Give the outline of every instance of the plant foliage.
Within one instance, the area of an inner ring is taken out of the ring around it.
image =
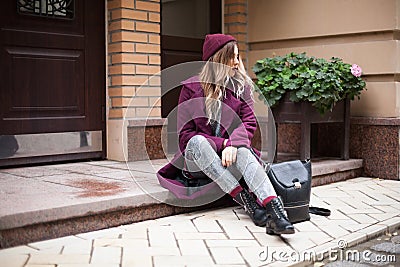
[[[256,84],[270,106],[276,105],[287,91],[290,95],[290,100],[295,102],[304,101],[309,101],[322,114],[333,108],[336,102],[346,98],[353,100],[355,97],[359,97],[366,84],[364,80],[360,77],[361,73],[361,68],[354,64],[353,66],[344,62],[339,58],[332,57],[329,61],[322,58],[309,57],[304,53],[299,54],[291,53],[284,56],[278,56],[270,58],[265,58],[257,61],[253,68],[257,78]],[[353,74],[356,66],[359,73]]]

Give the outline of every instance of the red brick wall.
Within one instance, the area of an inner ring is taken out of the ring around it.
[[[247,38],[247,0],[224,0],[224,33],[229,34],[235,37],[238,41],[240,53],[246,67],[248,49]]]
[[[133,0],[108,0],[108,71],[109,119],[118,119],[126,115],[126,118],[161,117],[161,105],[159,99],[161,95],[160,82],[160,78],[154,75],[161,71],[161,59],[160,55],[161,51],[160,38],[160,0],[143,1]]]

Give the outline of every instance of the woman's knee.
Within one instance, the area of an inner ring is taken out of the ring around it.
[[[188,142],[186,150],[187,149],[199,151],[205,151],[209,152],[213,151],[216,152],[216,146],[212,140],[205,137],[201,135],[194,135]]]
[[[246,147],[239,147],[237,151],[237,163],[238,167],[241,166],[243,167],[248,166],[259,162],[257,160],[254,156],[250,149]]]
[[[187,146],[192,147],[199,147],[204,141],[208,141],[207,140],[204,136],[200,135],[194,135],[188,142]]]
[[[239,147],[237,150],[237,157],[246,158],[250,157],[248,156],[251,155],[251,151],[246,147]]]

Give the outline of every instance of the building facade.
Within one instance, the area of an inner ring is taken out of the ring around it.
[[[38,129],[33,125],[39,120],[34,120],[28,128],[20,121],[6,127],[0,135],[15,135],[19,143],[20,150],[13,156],[0,159],[2,165],[56,160],[60,159],[97,158],[101,157],[113,160],[136,160],[162,158],[173,145],[168,143],[170,130],[175,125],[168,115],[175,107],[179,90],[166,92],[161,72],[174,64],[201,59],[202,40],[207,33],[222,32],[235,36],[239,43],[240,51],[250,75],[252,65],[261,58],[293,52],[306,52],[310,55],[327,58],[338,57],[349,63],[356,63],[362,67],[368,90],[362,93],[361,99],[351,102],[351,117],[350,157],[363,158],[365,175],[383,178],[400,179],[400,0],[340,0],[334,1],[296,0],[106,0],[103,6],[92,9],[93,0],[78,1],[74,0],[74,15],[69,18],[55,18],[57,29],[53,29],[45,24],[53,24],[54,11],[51,19],[37,17],[43,13],[40,8],[33,8],[26,25],[20,22],[28,7],[20,8],[18,3],[27,1],[5,1],[3,10],[2,31],[3,57],[9,61],[2,61],[3,71],[19,63],[29,69],[47,65],[45,61],[37,63],[37,58],[63,59],[64,65],[55,65],[45,74],[39,71],[29,79],[35,83],[46,84],[47,88],[38,90],[44,95],[53,95],[53,99],[36,101],[42,105],[30,103],[31,96],[17,105],[12,105],[17,97],[5,97],[12,88],[17,88],[20,92],[29,91],[27,83],[20,82],[15,69],[6,72],[11,78],[8,87],[3,87],[2,96],[11,104],[3,108],[2,119],[3,126],[17,116],[21,118],[29,103],[33,106],[25,117],[38,113],[42,124],[49,126]],[[77,146],[71,153],[57,151],[40,154],[32,148],[34,153],[23,155],[23,144],[32,143],[33,138],[47,133],[49,138],[41,142],[47,143],[53,139],[60,143],[61,138],[75,138]],[[299,129],[297,125],[284,125],[279,132],[281,142],[278,147],[281,152],[295,152],[298,148]],[[64,97],[57,98],[52,91],[50,84],[66,84]],[[71,64],[74,71],[47,84],[48,77],[57,77],[55,70],[63,71]],[[318,129],[319,140],[341,129],[326,129]],[[43,44],[39,44],[41,36],[35,36],[45,28],[49,33]],[[68,99],[70,87],[80,88]],[[27,31],[25,38],[18,35],[22,28]],[[72,40],[64,41],[65,33],[70,33]],[[32,43],[27,48],[19,49],[27,41]],[[49,113],[41,116],[38,106]],[[68,136],[58,137],[54,133],[68,133]],[[64,118],[59,124],[49,119]],[[29,58],[24,62],[19,60],[28,54]],[[10,115],[9,109],[20,113]],[[96,47],[96,43],[104,44],[103,48]],[[54,100],[60,105],[48,105]],[[88,43],[90,39],[97,40],[94,44]],[[19,71],[28,72],[23,66]],[[325,150],[336,150],[328,146]],[[96,80],[104,81],[95,85]],[[52,42],[49,36],[56,37]]]

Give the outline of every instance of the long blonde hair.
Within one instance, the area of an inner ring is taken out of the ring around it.
[[[243,63],[241,59],[239,59],[239,67],[237,71],[236,70],[232,76],[232,69],[229,65],[231,59],[235,56],[234,52],[235,46],[238,46],[235,41],[229,42],[212,56],[211,56],[202,69],[199,75],[200,82],[204,91],[205,99],[206,112],[209,124],[212,120],[218,121],[218,112],[221,106],[221,102],[225,93],[225,88],[231,80],[233,87],[236,82],[238,88],[233,88],[237,98],[241,97],[246,87],[251,91],[252,85],[252,81],[245,71]]]

